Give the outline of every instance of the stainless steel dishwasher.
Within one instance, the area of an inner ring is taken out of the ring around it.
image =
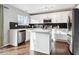
[[[26,37],[26,31],[24,30],[22,30],[18,32],[18,43],[21,43],[25,41]]]

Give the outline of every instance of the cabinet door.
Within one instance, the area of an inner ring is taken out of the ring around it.
[[[26,33],[26,41],[30,40],[30,33],[27,28]]]
[[[17,30],[9,30],[9,44],[14,46],[18,46],[18,36],[19,32],[18,34]]]
[[[37,15],[31,16],[31,23],[43,23],[43,19],[46,19],[47,15],[45,14],[43,15],[42,13],[41,15]]]
[[[65,11],[67,12],[61,12],[49,14],[53,17],[51,17],[52,19],[52,23],[67,23],[68,17],[68,13],[69,15],[70,11]]]
[[[46,33],[36,33],[35,46],[34,45],[35,51],[36,51],[47,54],[50,54],[50,34]]]
[[[31,18],[31,22],[29,23],[33,24],[37,24],[41,22],[40,21],[35,19]]]
[[[35,37],[36,39],[35,34],[34,32],[30,32],[30,50],[33,50],[34,52],[35,48],[34,50],[35,46],[34,48],[35,44]]]
[[[63,13],[62,12],[59,12],[54,14],[55,23],[65,23],[67,19],[66,19],[66,15],[65,14],[63,15]],[[66,20],[65,20],[66,19]]]

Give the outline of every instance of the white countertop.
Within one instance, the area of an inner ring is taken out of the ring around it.
[[[46,32],[49,32],[50,34],[51,30],[45,29],[37,28],[35,29],[29,29],[29,31],[34,32],[44,32],[42,33]]]
[[[72,31],[69,31],[68,34],[72,36]]]
[[[30,32],[52,32],[54,30],[56,33],[65,34],[67,34],[67,30],[66,32],[64,31],[62,30],[64,29],[52,29],[52,30],[48,29],[36,28],[31,28],[25,29],[27,28],[23,29],[9,29],[12,30],[17,31],[22,30],[26,30]]]
[[[25,29],[9,29],[12,30],[27,30]]]

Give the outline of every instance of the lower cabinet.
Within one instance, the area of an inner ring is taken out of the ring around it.
[[[28,31],[25,29],[19,29],[21,30],[17,29],[13,29],[9,30],[9,45],[18,46],[18,43],[22,43],[21,42],[30,40],[30,36],[28,35],[30,35]]]
[[[31,37],[30,44],[30,50],[31,50],[43,53],[48,54],[50,54],[50,38],[51,38],[49,33],[36,32],[31,32],[30,36],[31,34],[30,39]]]
[[[29,41],[30,39],[30,33],[28,29],[26,31],[26,40],[24,41]]]
[[[18,35],[17,30],[12,29],[14,30],[9,30],[9,45],[18,46]]]

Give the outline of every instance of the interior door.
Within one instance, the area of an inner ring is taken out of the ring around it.
[[[2,44],[3,40],[3,7],[4,6],[0,5],[0,47],[1,47],[3,43]]]

